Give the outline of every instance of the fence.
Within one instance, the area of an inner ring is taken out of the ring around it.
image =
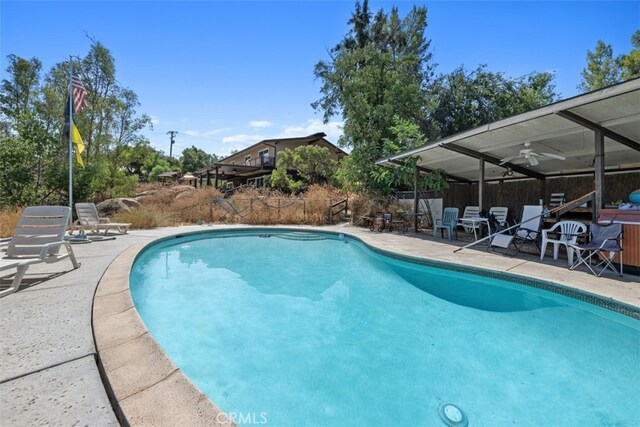
[[[345,220],[348,210],[348,198],[335,202],[331,199],[318,199],[275,197],[236,197],[229,198],[217,197],[213,199],[210,209],[209,222],[221,222],[240,223],[256,225],[279,224],[298,224],[321,225]]]

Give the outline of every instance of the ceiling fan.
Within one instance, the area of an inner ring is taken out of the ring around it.
[[[525,148],[520,150],[518,155],[508,157],[500,160],[500,165],[502,165],[513,160],[520,158],[524,158],[528,161],[531,166],[535,166],[539,164],[537,157],[541,156],[546,157],[552,158],[560,160],[566,160],[565,156],[558,154],[542,152],[538,153],[534,151],[531,147],[531,142],[525,142],[524,145]]]

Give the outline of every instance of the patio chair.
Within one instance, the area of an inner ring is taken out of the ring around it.
[[[622,239],[622,224],[616,223],[605,225],[597,223],[592,223],[590,229],[590,239],[589,243],[580,245],[574,244],[570,247],[575,250],[577,260],[570,266],[570,270],[573,270],[582,264],[586,265],[590,272],[599,277],[600,277],[607,268],[618,274],[621,278],[623,274]],[[612,261],[616,254],[619,254],[620,270],[617,270]],[[590,266],[592,260],[601,261],[594,267]],[[595,269],[601,265],[603,266],[600,272],[596,273]]]
[[[104,235],[106,235],[110,229],[116,229],[121,234],[126,234],[131,224],[129,223],[117,223],[111,222],[109,218],[99,216],[96,206],[92,203],[76,203],[75,205],[76,213],[78,218],[74,224],[74,227],[78,227],[83,234],[88,230],[94,233],[100,234],[100,229],[104,229]]]
[[[63,240],[70,219],[71,211],[70,207],[54,206],[41,206],[37,207],[27,207],[22,214],[6,250],[6,257],[0,260],[0,271],[16,269],[15,275],[9,288],[0,292],[0,297],[13,293],[18,289],[29,266],[39,263],[53,263],[67,258],[71,260],[74,268],[81,267],[76,259],[70,244]],[[65,253],[59,253],[61,248],[65,249]]]
[[[479,223],[466,222],[463,220],[467,219],[478,218],[480,217],[480,210],[478,206],[466,206],[463,213],[462,217],[457,225],[462,226],[466,233],[473,233],[474,229],[478,229],[480,227]]]
[[[575,245],[577,241],[578,236],[585,233],[587,228],[585,224],[577,221],[561,221],[553,225],[550,229],[542,230],[542,238],[540,260],[544,259],[547,246],[549,243],[553,243],[553,254],[554,260],[557,260],[560,246],[566,247],[568,264],[570,266],[573,264],[574,250],[571,245]],[[548,236],[552,233],[557,233],[558,237],[554,239]]]
[[[444,230],[447,230],[448,236],[449,241],[451,241],[453,232],[457,233],[456,234],[456,240],[457,238],[457,234],[458,216],[459,212],[458,208],[448,207],[444,209],[444,210],[442,219],[436,219],[434,226],[434,239],[437,234],[437,230],[440,229],[442,237],[444,238]]]
[[[548,207],[552,208],[557,207],[563,205],[566,201],[565,193],[551,193],[548,205]]]
[[[507,219],[509,208],[507,207],[492,207],[489,211],[489,216],[493,214],[495,218],[495,219],[500,227],[506,228],[507,224]]]
[[[524,205],[522,212],[521,221],[514,234],[498,233],[490,241],[488,248],[501,248],[505,249],[504,255],[507,255],[511,244],[515,247],[517,253],[521,251],[521,245],[528,243],[534,244],[539,251],[540,249],[538,241],[540,237],[541,231],[543,211],[544,207],[540,205]]]

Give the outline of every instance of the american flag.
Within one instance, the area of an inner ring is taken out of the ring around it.
[[[72,76],[73,100],[74,112],[77,113],[83,109],[88,106],[87,98],[87,94],[84,86],[82,82],[78,76],[74,73]]]

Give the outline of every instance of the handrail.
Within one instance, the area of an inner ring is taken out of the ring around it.
[[[592,201],[595,194],[595,190],[577,198],[555,208],[549,212],[555,213],[557,220],[563,214],[580,205],[589,201]]]
[[[342,212],[347,213],[348,209],[348,198],[344,199],[332,204],[331,205],[329,209],[329,223],[333,224],[334,220],[334,216]],[[344,206],[334,212],[334,208],[337,207],[343,204],[344,204]]]

